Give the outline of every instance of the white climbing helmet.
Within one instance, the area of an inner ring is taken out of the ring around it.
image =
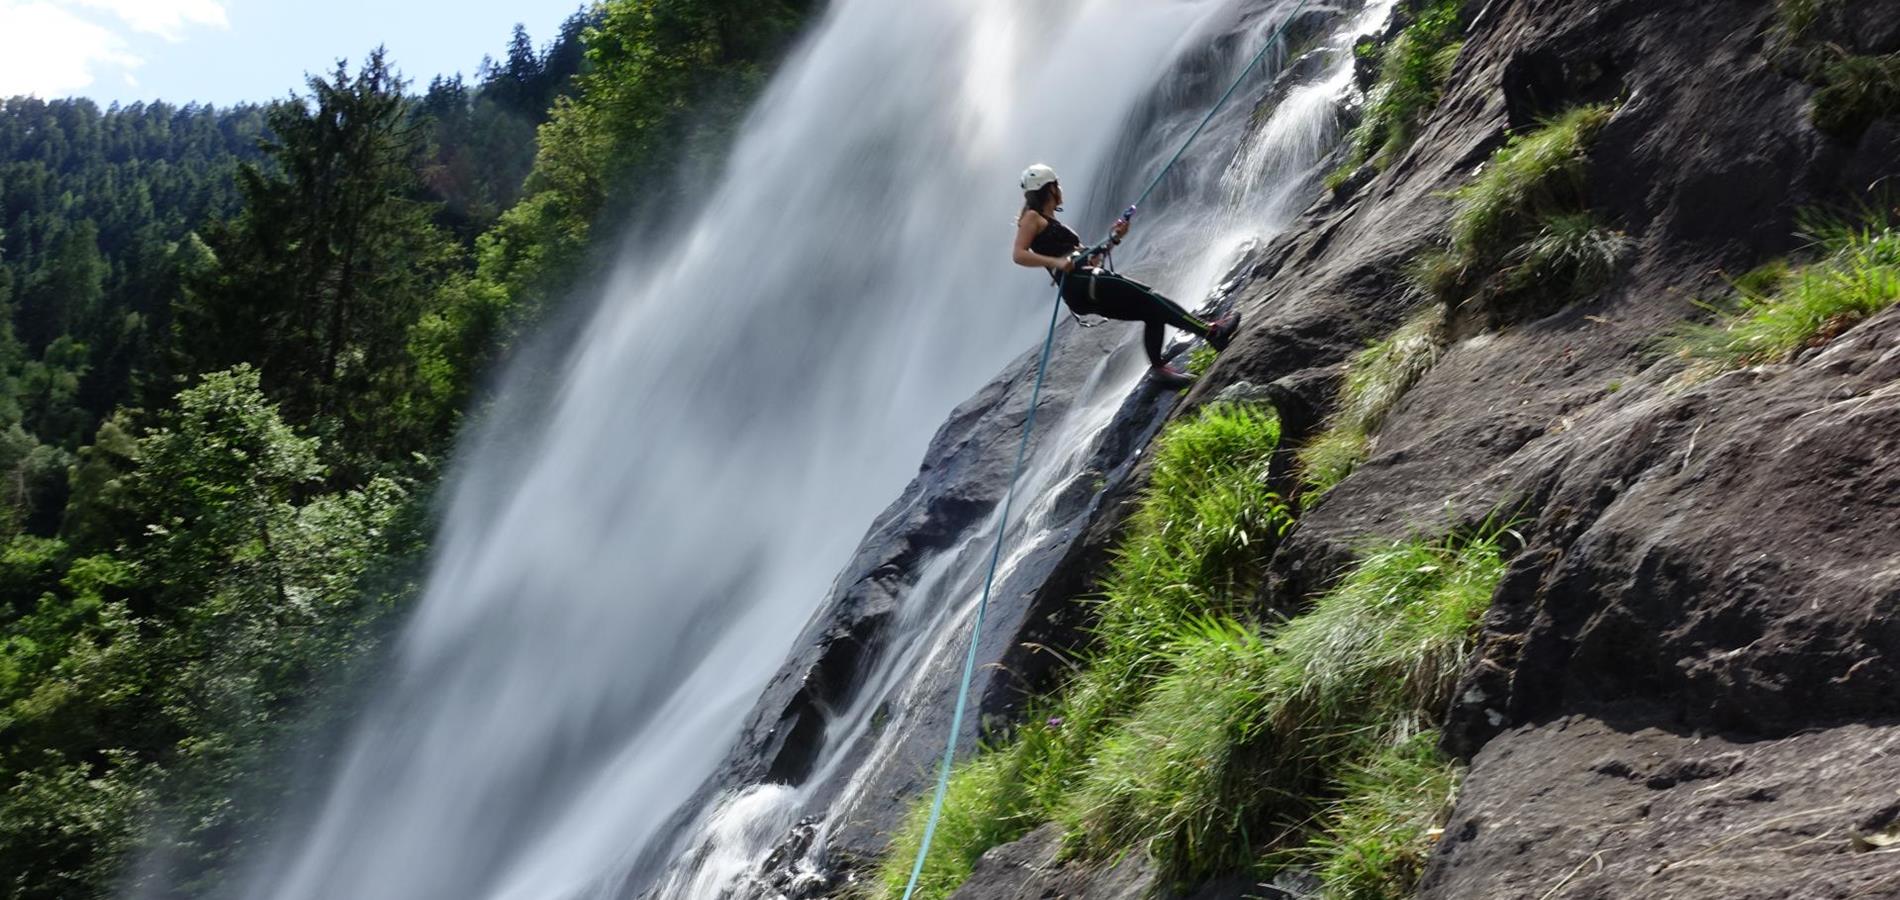
[[[1027,192],[1039,190],[1045,186],[1058,180],[1057,175],[1053,168],[1043,164],[1035,164],[1028,167],[1023,173],[1021,181],[1022,191]]]

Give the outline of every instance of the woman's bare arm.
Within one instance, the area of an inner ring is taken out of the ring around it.
[[[1019,265],[1031,268],[1051,268],[1061,271],[1067,271],[1072,264],[1068,259],[1042,255],[1031,250],[1029,246],[1047,223],[1042,215],[1032,210],[1025,210],[1019,219],[1012,260]]]

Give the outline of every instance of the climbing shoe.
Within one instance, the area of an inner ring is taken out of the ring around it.
[[[1239,327],[1241,319],[1239,313],[1234,313],[1212,323],[1206,340],[1217,352],[1224,351],[1231,342]]]
[[[1149,370],[1148,377],[1157,387],[1163,390],[1175,390],[1188,387],[1196,381],[1193,376],[1166,365],[1155,365]]]

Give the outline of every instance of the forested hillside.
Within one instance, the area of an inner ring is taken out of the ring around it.
[[[87,100],[0,100],[0,522],[0,895],[14,899],[110,896],[130,879],[175,896],[200,896],[219,882],[234,847],[261,839],[285,787],[268,774],[275,760],[324,754],[335,717],[388,625],[413,595],[429,539],[428,496],[483,376],[566,291],[586,278],[612,225],[634,202],[666,204],[664,184],[681,165],[713,166],[737,115],[815,4],[808,0],[610,0],[579,12],[542,48],[518,28],[501,59],[417,89],[380,50],[328,68],[278,102],[225,109],[161,103],[103,110]]]

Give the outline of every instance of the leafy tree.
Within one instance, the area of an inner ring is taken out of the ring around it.
[[[815,0],[609,0],[598,7],[594,26],[586,30],[586,63],[574,78],[575,94],[556,97],[549,119],[540,129],[536,158],[521,199],[475,242],[475,272],[447,280],[436,309],[417,329],[413,349],[425,374],[421,394],[412,405],[448,418],[465,406],[476,380],[525,323],[535,321],[560,293],[587,274],[586,263],[597,225],[607,210],[666,204],[670,175],[684,164],[711,168],[728,142],[729,132],[792,37],[817,6]]]
[[[419,198],[422,136],[411,120],[403,85],[379,48],[353,76],[341,61],[330,77],[309,79],[310,98],[279,103],[268,114],[276,140],[267,147],[278,172],[247,165],[239,173],[247,209],[231,226],[214,231],[209,242],[220,264],[213,276],[190,286],[172,327],[192,371],[211,371],[249,360],[257,365],[267,391],[284,404],[287,414],[337,438],[338,456],[353,470],[365,469],[379,447],[403,443],[404,435],[383,413],[405,389],[411,374],[406,345],[409,328],[425,310],[434,281],[452,258],[453,246],[432,221],[434,206]]]
[[[24,286],[17,313],[21,335],[29,352],[37,353],[62,336],[69,334],[97,313],[104,291],[106,264],[98,250],[98,228],[91,220],[82,220],[59,236],[46,267]]]
[[[0,100],[0,897],[68,897],[114,894],[135,854],[172,894],[202,896],[217,890],[227,853],[269,826],[269,761],[319,748],[341,712],[321,685],[344,681],[411,597],[428,534],[429,453],[450,439],[475,379],[573,278],[580,277],[602,213],[650,190],[677,166],[716,159],[731,121],[813,3],[809,0],[611,0],[571,17],[544,50],[517,28],[503,57],[469,80],[436,78],[417,99],[378,51],[353,72],[345,63],[271,107],[140,104],[103,110],[89,101]]]
[[[152,589],[136,611],[146,615],[186,607],[198,598],[192,587],[235,574],[259,582],[283,599],[288,599],[273,524],[282,518],[295,493],[324,476],[316,440],[297,435],[261,393],[258,371],[242,364],[230,370],[206,375],[196,387],[179,394],[176,408],[163,416],[163,424],[140,439],[134,454],[140,465],[127,487],[134,513],[145,523],[146,539],[134,555]]]

